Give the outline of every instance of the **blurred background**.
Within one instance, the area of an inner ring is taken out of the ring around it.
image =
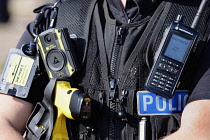
[[[46,3],[50,3],[54,1],[55,0],[8,0],[8,9],[10,16],[9,21],[4,23],[2,22],[0,22],[0,74],[1,74],[8,55],[10,49],[16,47],[16,45],[18,42],[28,23],[32,21],[36,16],[37,15],[33,13],[33,9],[34,9],[39,6]]]

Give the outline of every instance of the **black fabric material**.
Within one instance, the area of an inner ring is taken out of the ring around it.
[[[87,44],[86,40],[83,38],[88,38],[84,36],[86,35],[85,34],[86,30],[90,30],[86,27],[85,22],[92,19],[87,19],[88,15],[93,13],[93,12],[87,8],[92,7],[92,3],[93,4],[91,0],[86,0],[82,1],[82,4],[75,0],[74,0],[70,2],[63,0],[65,1],[61,1],[61,4],[58,4],[59,11],[58,14],[56,24],[57,27],[64,27],[68,28],[69,34],[76,34],[76,38],[73,41],[76,45],[77,60],[78,60],[80,64],[81,64],[84,59],[85,53],[86,53],[86,49],[85,47]],[[84,32],[84,28],[87,28],[85,31]],[[64,14],[65,13],[67,14]]]
[[[173,114],[175,115],[163,116],[165,115],[155,116],[151,116],[150,119],[150,123],[152,124],[151,129],[152,127],[151,131],[152,135],[150,135],[152,140],[158,140],[164,137],[165,136],[170,134],[176,131],[177,131],[177,130],[180,126],[180,114]]]
[[[79,15],[79,11],[84,14],[84,8],[90,7],[89,3],[84,3],[84,5],[80,5],[80,3],[75,0],[63,1],[59,6],[58,20],[56,26],[63,27],[68,27],[70,33],[75,33],[78,37],[77,43],[81,44],[78,48],[78,56],[84,58],[82,63],[82,68],[78,75],[72,78],[73,83],[71,84],[86,92],[92,98],[94,106],[93,112],[94,120],[86,122],[80,121],[73,124],[68,128],[78,128],[79,124],[83,128],[79,131],[75,131],[75,138],[79,139],[79,135],[87,134],[86,131],[85,126],[92,124],[96,128],[94,132],[90,134],[90,139],[108,139],[109,133],[109,114],[110,110],[107,98],[109,94],[109,80],[108,82],[109,75],[103,71],[108,68],[106,65],[107,61],[100,58],[109,58],[109,55],[103,56],[104,55],[99,48],[99,44],[104,43],[106,47],[108,40],[107,38],[114,30],[104,33],[104,29],[108,29],[108,25],[113,27],[109,29],[115,29],[116,25],[127,26],[130,28],[135,25],[138,29],[141,24],[118,24],[110,20],[102,23],[101,28],[103,29],[99,31],[95,22],[91,22],[89,37],[90,37],[88,41],[84,34],[83,30],[85,25],[84,24],[86,17],[82,17],[78,19]],[[139,116],[137,116],[136,103],[136,98],[135,93],[139,90],[144,90],[144,84],[149,71],[146,60],[146,50],[149,44],[145,43],[143,47],[136,46],[137,40],[135,40],[133,46],[130,46],[129,51],[121,54],[123,59],[118,70],[121,79],[123,79],[123,83],[119,83],[119,97],[124,89],[128,92],[128,96],[123,105],[126,111],[128,122],[122,122],[120,119],[116,120],[116,126],[118,126],[115,130],[118,135],[115,136],[116,139],[124,140],[137,139],[138,135],[138,124]],[[163,33],[166,27],[176,18],[177,14],[182,14],[186,16],[185,24],[190,25],[193,19],[192,18],[196,11],[200,1],[187,1],[177,0],[172,5],[169,11],[171,17],[167,17],[160,31],[155,26],[152,28],[158,32],[153,43],[152,39],[149,43],[152,51],[148,57],[152,59],[162,38]],[[151,136],[153,140],[156,140],[177,130],[180,124],[180,114],[175,115],[163,116],[154,116],[150,118],[151,128]],[[193,82],[196,83],[203,73],[207,72],[206,76],[201,81],[195,89],[189,101],[192,101],[200,99],[210,99],[209,95],[199,94],[204,85],[208,79],[208,65],[197,66],[197,70],[201,71],[197,74],[197,79]],[[210,22],[206,13],[199,29],[201,33],[199,40],[201,40],[206,29],[204,25]],[[99,95],[102,91],[105,94],[106,98],[102,111],[99,111]],[[141,30],[139,28],[140,33],[136,33],[134,29],[132,34],[130,34],[130,38],[134,38],[139,39],[143,33],[142,30],[146,29],[146,24]],[[100,11],[101,21],[105,19],[102,6],[99,6]],[[188,75],[185,79],[189,85],[192,85],[190,80],[188,80],[195,73],[191,73],[192,75]],[[196,56],[198,57],[201,55],[205,60],[207,54],[202,56],[203,48],[199,48],[197,51],[202,53]],[[121,108],[118,104],[114,115],[117,117],[117,113]],[[156,20],[154,25],[161,25],[163,21]],[[190,87],[183,84],[180,84],[182,88],[187,89]],[[78,12],[72,13],[68,10],[72,8]],[[147,37],[153,36],[153,30],[151,30]],[[134,51],[136,51],[136,55],[132,55]],[[152,15],[153,10],[148,16]],[[123,72],[123,70],[127,70],[127,72]],[[104,79],[104,74],[107,75]],[[97,17],[95,20],[99,20]],[[96,38],[100,36],[100,39]],[[128,49],[127,47],[122,49]],[[101,32],[100,35],[97,33]],[[194,67],[189,67],[194,69]],[[86,45],[88,45],[86,49]]]
[[[210,99],[210,93],[209,95],[210,87],[210,81],[209,83],[210,77],[210,63],[206,60],[209,60],[210,58],[210,54],[205,52],[210,52],[210,47],[206,47],[202,52],[199,61],[197,61],[197,71],[194,75],[195,78],[194,79],[193,87],[195,86],[194,90],[193,90],[192,94],[189,98],[188,103],[189,103],[196,100],[205,99]],[[208,42],[207,46],[209,46],[210,44],[209,44],[210,42]]]
[[[127,0],[125,7],[125,9],[120,1],[121,0],[107,0],[110,10],[114,18],[118,20],[119,22],[124,23],[130,23],[138,21],[145,17],[155,8],[157,4],[161,2],[163,0]]]
[[[193,101],[205,99],[210,99],[210,93],[209,95],[210,87],[210,69],[208,69],[205,73],[204,75],[198,83],[193,92],[192,91],[192,95],[189,98],[188,103],[192,102]]]
[[[167,16],[172,4],[168,2],[169,3],[166,3],[165,7],[161,15],[160,14],[158,18],[157,16],[156,23],[158,25],[154,26],[153,24],[154,30],[153,28],[153,33],[150,38],[145,39],[148,41],[147,50],[147,62],[148,62],[147,64],[149,68],[151,68],[153,64],[154,58],[149,56],[153,56],[154,52],[155,51],[151,49],[155,49],[152,47],[156,45],[157,47],[156,43],[157,37],[158,39],[159,33],[160,33],[165,21],[166,21]]]

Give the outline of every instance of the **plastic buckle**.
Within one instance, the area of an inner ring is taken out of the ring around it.
[[[26,126],[27,130],[37,137],[38,138],[42,136],[45,132],[47,129],[45,125],[43,124],[41,123],[43,123],[42,119],[46,111],[46,109],[42,103],[40,102],[38,102],[35,107],[35,108],[30,117],[28,121]]]

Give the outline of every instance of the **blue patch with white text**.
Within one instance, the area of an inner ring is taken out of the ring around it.
[[[180,91],[176,91],[171,99],[167,99],[163,97],[157,95],[153,93],[151,93],[147,91],[141,91],[137,92],[137,103],[138,115],[144,116],[151,115],[169,115],[173,113],[181,113],[185,107],[189,92],[185,90],[181,91],[180,89]]]

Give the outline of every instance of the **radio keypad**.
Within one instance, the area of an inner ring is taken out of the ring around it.
[[[162,58],[158,65],[158,67],[160,70],[156,72],[154,76],[153,77],[151,84],[156,87],[162,90],[163,91],[169,92],[173,90],[173,85],[175,81],[176,75],[179,71],[179,65],[163,58]],[[167,72],[169,73],[171,74],[167,74]]]
[[[168,91],[167,92],[171,91],[173,87],[173,82],[176,80],[170,76],[168,76],[160,72],[156,72],[152,80],[151,85],[152,85],[164,91]]]

